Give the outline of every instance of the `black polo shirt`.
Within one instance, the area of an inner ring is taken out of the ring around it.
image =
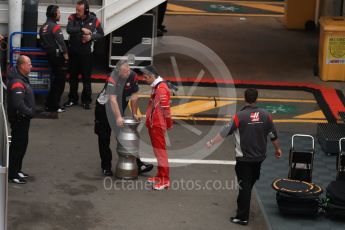
[[[131,70],[129,77],[126,79],[114,75],[114,74],[109,78],[106,89],[106,94],[109,95],[116,95],[119,108],[122,108],[121,114],[123,115],[126,108],[130,99],[131,95],[139,91],[137,76],[135,72]]]

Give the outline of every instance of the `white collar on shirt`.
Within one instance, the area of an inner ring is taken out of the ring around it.
[[[158,79],[157,77],[151,85],[151,87],[154,87],[159,83],[163,81],[163,78],[159,76],[158,75]]]

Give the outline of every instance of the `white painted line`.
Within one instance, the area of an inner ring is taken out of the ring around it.
[[[189,159],[168,159],[169,163],[186,164],[200,164],[219,165],[235,165],[236,161],[215,160],[207,160]],[[143,162],[156,163],[157,163],[157,160],[154,158],[140,158]]]

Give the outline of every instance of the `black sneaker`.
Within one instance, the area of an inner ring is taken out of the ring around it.
[[[113,176],[113,172],[110,170],[103,170],[103,175],[106,176]]]
[[[158,30],[159,29],[163,32],[165,33],[168,32],[165,25],[160,25],[162,26],[158,26]]]
[[[237,224],[244,225],[248,225],[248,220],[243,220],[236,217],[230,217],[230,222]]]
[[[157,37],[162,37],[164,35],[162,30],[158,29],[157,30]]]
[[[79,103],[69,100],[68,101],[64,103],[64,107],[71,107],[78,104]]]
[[[9,180],[11,183],[22,184],[26,184],[27,183],[25,179],[18,176],[17,178],[9,178]]]
[[[52,113],[56,112],[56,109],[53,109],[49,107],[45,107],[44,110],[44,111],[48,113]]]
[[[89,103],[85,103],[84,102],[83,107],[85,110],[90,110],[91,108]]]
[[[19,173],[18,171],[18,176],[21,178],[28,178],[29,176],[30,175],[21,171]]]
[[[140,166],[138,166],[138,173],[140,174],[148,172],[152,170],[153,168],[153,164],[150,164],[144,163]]]

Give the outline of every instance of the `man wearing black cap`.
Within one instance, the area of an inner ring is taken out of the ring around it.
[[[67,66],[68,58],[67,47],[64,41],[64,37],[59,24],[56,23],[60,20],[61,14],[58,5],[48,5],[46,12],[47,20],[41,27],[39,31],[41,47],[46,51],[51,70],[51,87],[47,98],[46,105],[46,110],[52,112],[63,112],[65,111],[64,107],[60,106],[60,100],[64,90],[67,71]]]
[[[167,129],[171,129],[173,124],[170,111],[170,92],[169,88],[167,84],[159,75],[153,66],[147,66],[141,70],[142,73],[147,84],[151,85],[152,89],[150,100],[146,112],[146,126],[148,129],[154,153],[157,159],[158,164],[157,171],[157,176],[148,178],[148,182],[153,184],[153,190],[160,190],[167,189],[170,185],[169,169],[168,158],[166,147],[165,134]]]

